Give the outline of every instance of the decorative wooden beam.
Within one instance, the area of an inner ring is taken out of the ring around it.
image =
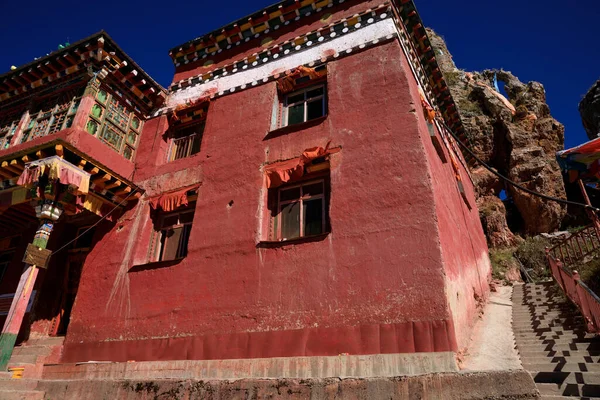
[[[90,175],[94,175],[98,173],[99,172],[99,168],[95,166],[93,166],[93,168],[88,171],[86,171],[90,173]]]
[[[30,82],[22,76],[20,75],[16,75],[12,77],[14,81],[18,83],[21,86],[25,86],[29,84]]]
[[[50,61],[46,61],[44,64],[44,67],[50,70],[54,73],[59,72],[59,71]]]
[[[48,157],[46,153],[42,150],[40,150],[35,153],[35,154],[38,159],[42,159]]]
[[[97,178],[96,178],[92,181],[95,185],[104,186],[104,183],[112,179],[112,176],[109,174],[105,174],[101,176]]]
[[[127,186],[126,187],[120,190],[115,192],[115,195],[121,197],[125,195],[126,195],[132,191],[131,187]]]
[[[19,170],[19,171],[23,171],[24,169],[24,164],[22,161],[15,159],[14,159],[10,161],[10,166],[11,166]]]
[[[83,170],[86,164],[87,164],[87,160],[83,159],[81,159],[78,164],[77,167]]]
[[[120,180],[116,180],[116,181],[105,186],[105,189],[109,190],[120,186],[122,185],[122,182]]]
[[[6,79],[2,82],[10,88],[10,90],[14,90],[18,88],[18,85],[9,78],[10,79]]]
[[[64,149],[63,145],[59,144],[57,144],[56,146],[55,144],[55,148],[56,156],[57,154],[60,158],[64,158]]]
[[[6,180],[11,179],[15,176],[13,173],[3,169],[0,169],[0,177],[2,180]]]
[[[28,83],[26,84],[31,84],[36,79],[32,79],[31,75],[26,72],[28,71],[21,71],[23,72],[19,73],[19,77],[26,81]]]
[[[33,68],[29,68],[29,69],[27,72],[32,76],[36,78],[36,80],[38,80],[42,78],[43,74],[40,74],[40,73],[37,69]]]
[[[1,168],[12,173],[16,175],[20,175],[22,171],[22,169],[20,169],[12,165],[12,160],[10,164],[8,161],[3,161],[1,165]]]

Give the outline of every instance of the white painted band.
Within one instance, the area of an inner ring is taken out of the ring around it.
[[[390,35],[397,36],[394,22],[390,17],[362,27],[361,28],[318,45],[314,45],[285,57],[281,57],[257,67],[221,77],[213,81],[187,88],[169,95],[167,102],[167,107],[172,108],[189,101],[193,101],[210,93],[228,92],[232,89],[245,84],[249,87],[256,85],[259,81],[268,80],[275,70],[281,72],[325,58],[332,53],[340,54],[361,45],[366,45]]]

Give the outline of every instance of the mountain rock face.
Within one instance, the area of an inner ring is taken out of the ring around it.
[[[436,57],[456,103],[469,138],[472,150],[482,160],[510,179],[531,190],[551,196],[566,199],[562,175],[555,158],[556,151],[564,149],[564,126],[552,117],[546,101],[544,86],[537,82],[523,83],[509,72],[501,70],[488,70],[481,72],[468,72],[457,69],[443,39],[431,30],[427,31],[436,53]],[[515,234],[535,234],[552,232],[558,229],[566,213],[566,206],[542,199],[515,188],[479,166],[471,171],[478,193],[478,204],[490,247],[510,246],[515,244]],[[507,223],[505,203],[514,207],[511,217],[512,224]],[[503,84],[507,98],[495,89],[494,79]],[[503,202],[498,198],[503,190],[509,200]],[[509,229],[509,225],[513,226],[514,233]]]
[[[586,132],[590,140],[594,139],[600,136],[600,79],[592,87],[584,97],[579,106],[579,109]]]

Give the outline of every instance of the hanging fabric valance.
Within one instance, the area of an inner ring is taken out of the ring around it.
[[[296,80],[303,77],[308,76],[311,80],[320,78],[326,75],[328,69],[324,68],[318,72],[315,68],[311,68],[303,66],[300,66],[293,69],[284,77],[280,78],[277,82],[277,86],[280,92],[285,93],[291,92],[295,89],[296,85]]]
[[[30,186],[38,182],[40,176],[47,174],[50,180],[55,180],[59,179],[61,184],[71,185],[77,188],[78,193],[82,194],[86,194],[89,190],[90,174],[58,156],[52,156],[27,163],[24,170],[16,183],[23,186]]]
[[[267,181],[267,188],[276,188],[288,182],[301,178],[305,172],[305,166],[309,164],[314,160],[321,157],[325,157],[335,151],[329,149],[329,142],[326,147],[316,147],[305,150],[300,157],[290,160],[274,163],[267,166],[264,169]]]
[[[192,101],[183,103],[174,108],[169,115],[169,119],[171,123],[182,122],[187,122],[187,119],[191,119],[195,116],[200,115],[200,119],[204,119],[206,115],[206,110],[210,101],[210,97],[202,97]],[[196,109],[196,107],[204,104],[206,102],[206,107]],[[188,110],[192,115],[186,118],[186,116],[181,114],[187,114]]]
[[[160,195],[150,198],[149,202],[151,207],[155,210],[159,208],[166,212],[173,211],[179,207],[188,205],[188,200],[187,193],[190,191],[197,191],[200,185],[196,184],[184,188],[178,189],[174,191],[166,192]]]

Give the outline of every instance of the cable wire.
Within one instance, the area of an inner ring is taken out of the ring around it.
[[[529,189],[517,183],[498,172],[478,157],[467,145],[463,143],[447,125],[441,118],[439,121],[445,127],[448,132],[458,143],[464,149],[480,164],[486,169],[509,184],[520,190],[535,196],[542,198],[546,200],[564,204],[582,207],[596,212],[600,212],[600,209],[587,204],[571,201],[550,196]]]
[[[107,213],[100,219],[83,232],[51,254],[52,257],[57,253],[64,249],[81,237],[96,226],[105,219],[111,214],[118,208],[124,204],[132,195],[138,191],[138,188],[133,189],[122,201]]]

